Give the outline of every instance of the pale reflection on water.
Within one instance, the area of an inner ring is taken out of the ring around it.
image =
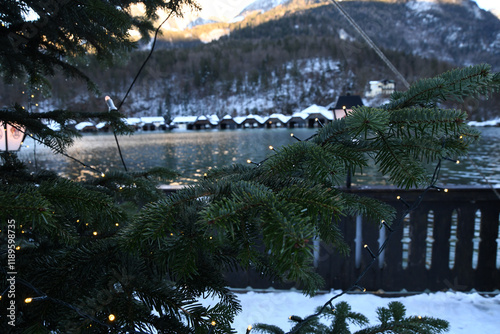
[[[180,173],[179,179],[175,180],[175,184],[187,184],[195,182],[202,177],[205,172],[211,168],[228,166],[234,163],[246,163],[247,159],[259,162],[274,153],[267,148],[271,145],[277,147],[291,143],[296,140],[289,135],[293,132],[298,138],[305,139],[314,133],[313,129],[249,129],[245,130],[201,131],[144,132],[118,138],[128,169],[132,171],[138,171],[157,166],[167,167]],[[477,185],[485,183],[482,175],[486,176],[491,184],[500,184],[500,128],[483,128],[481,140],[472,147],[470,155],[472,161],[464,157],[457,157],[462,162],[457,165],[451,162],[444,162],[439,183],[454,185]],[[68,151],[69,155],[104,172],[123,169],[113,134],[83,135]],[[28,164],[33,171],[37,167],[56,171],[62,176],[73,179],[83,179],[97,174],[64,156],[55,154],[40,144],[36,145],[28,139],[25,144],[30,147],[23,147],[19,153],[19,157]],[[372,168],[365,168],[362,175],[356,175],[353,179],[353,185],[386,185],[388,181]],[[474,164],[478,165],[479,171]]]

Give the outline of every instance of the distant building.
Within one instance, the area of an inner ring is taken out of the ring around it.
[[[265,122],[265,127],[268,128],[275,128],[286,127],[287,124],[291,117],[286,115],[280,114],[275,113],[275,114],[270,115]]]
[[[245,128],[263,128],[264,126],[265,121],[264,117],[263,117],[256,115],[251,114],[245,117],[247,118],[242,122],[242,127]]]
[[[239,125],[230,115],[225,115],[220,121],[218,125],[219,129],[223,130],[226,129],[236,129],[240,126]]]
[[[369,91],[366,95],[368,97],[373,97],[381,95],[383,96],[387,96],[391,94],[395,91],[395,84],[394,80],[393,80],[383,79],[385,80],[375,81],[371,81],[369,82],[370,86],[370,90]]]
[[[364,105],[360,96],[358,95],[352,95],[348,94],[343,96],[339,96],[339,97],[335,106],[331,111],[334,119],[339,119],[345,117],[348,112],[353,110],[352,109],[352,108],[358,106],[362,106]]]
[[[157,116],[153,116],[155,117],[141,117],[141,129],[145,131],[149,131],[160,130],[158,129],[164,130],[166,129],[165,120],[163,117]]]

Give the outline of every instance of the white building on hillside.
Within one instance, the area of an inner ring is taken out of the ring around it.
[[[393,80],[383,79],[385,80],[375,81],[371,81],[369,82],[370,86],[370,90],[366,93],[366,97],[373,97],[381,95],[387,96],[391,94],[395,91],[395,84],[394,80]]]

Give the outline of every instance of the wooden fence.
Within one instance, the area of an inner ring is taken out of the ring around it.
[[[386,291],[438,291],[442,290],[469,291],[473,289],[480,291],[492,291],[500,289],[500,243],[499,226],[500,200],[490,188],[482,187],[460,187],[451,189],[447,192],[434,190],[427,193],[418,207],[399,226],[395,227],[386,247],[376,263],[369,269],[359,285],[370,291],[382,290]],[[364,221],[363,217],[350,217],[342,220],[340,227],[351,250],[350,256],[344,257],[338,254],[328,245],[317,243],[314,260],[317,272],[323,277],[326,283],[325,289],[348,289],[371,262],[371,254],[362,246],[366,244],[375,253],[384,241],[387,230],[379,226],[378,222]],[[402,202],[397,200],[398,195],[410,204],[422,193],[421,189],[405,191],[389,188],[371,188],[369,189],[352,189],[350,192],[379,199],[395,207],[400,215],[406,208]],[[270,281],[254,271],[227,273],[231,287],[238,288],[289,288],[296,285]]]

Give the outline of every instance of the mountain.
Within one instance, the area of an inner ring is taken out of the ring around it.
[[[381,47],[445,61],[458,65],[467,65],[479,62],[487,62],[498,68],[500,49],[500,20],[490,12],[480,9],[474,1],[470,0],[390,0],[380,1],[366,0],[364,1],[341,1],[341,5],[366,33]],[[217,16],[226,20],[204,22],[197,20],[191,21],[182,32],[167,27],[163,32],[163,40],[175,44],[181,42],[211,42],[242,28],[250,26],[258,30],[258,25],[292,15],[303,15],[306,21],[314,17],[314,27],[297,26],[294,31],[278,32],[284,34],[292,33],[296,34],[305,28],[315,34],[329,33],[342,34],[343,38],[358,39],[357,34],[348,23],[328,1],[286,0],[257,0],[249,4],[240,12],[235,8]],[[211,1],[208,12],[216,11],[218,1]],[[276,31],[268,31],[271,36]]]
[[[128,116],[164,115],[168,116],[214,114],[220,115],[267,114],[278,112],[287,114],[304,109],[312,104],[328,105],[347,92],[366,96],[370,80],[395,79],[397,89],[404,89],[403,85],[332,4],[324,0],[260,0],[256,1],[214,0],[197,0],[201,4],[209,7],[207,12],[186,12],[183,19],[174,18],[165,29],[155,51],[122,110]],[[408,1],[404,0],[366,1],[341,1],[341,6],[384,53],[410,84],[419,78],[433,76],[454,67],[484,62],[492,65],[495,70],[500,70],[500,20],[489,12],[482,10],[471,0]],[[124,95],[148,51],[144,50],[133,53],[111,68],[103,69],[92,60],[82,64],[105,95],[109,95],[118,100]],[[52,97],[40,102],[40,109],[63,108],[70,105],[79,110],[102,110],[104,97],[90,95],[83,84],[76,82],[69,84],[66,78],[54,78]],[[472,119],[481,120],[497,116],[500,98],[495,97],[486,102],[467,101],[459,107],[468,111]],[[0,89],[0,98],[6,103],[22,100],[21,87],[5,86]],[[376,104],[384,101],[365,99],[365,103]]]

